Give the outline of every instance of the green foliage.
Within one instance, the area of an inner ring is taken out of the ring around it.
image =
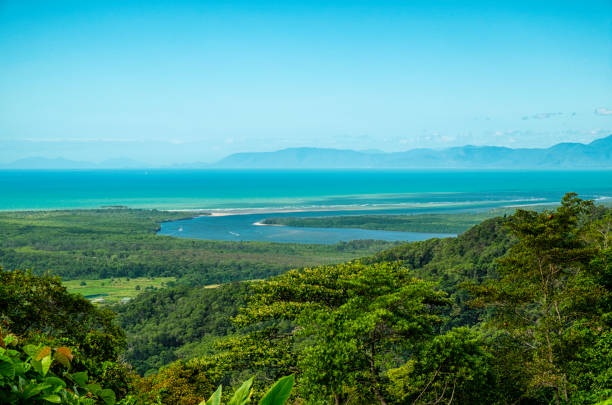
[[[512,216],[487,220],[455,238],[437,239],[401,245],[367,258],[338,265],[314,265],[261,281],[232,283],[209,289],[182,284],[187,279],[208,280],[212,273],[195,276],[196,268],[181,261],[177,254],[191,255],[189,260],[216,260],[215,272],[225,265],[224,258],[247,254],[254,264],[262,256],[262,274],[272,274],[295,257],[317,263],[381,246],[365,242],[319,248],[269,244],[230,244],[170,239],[151,235],[151,230],[165,214],[151,211],[124,210],[114,218],[114,212],[82,212],[71,220],[60,213],[20,213],[8,227],[0,214],[0,226],[12,232],[21,225],[25,239],[61,232],[78,243],[91,239],[70,254],[101,238],[108,253],[129,244],[130,255],[116,260],[134,265],[132,253],[140,251],[138,260],[157,260],[180,277],[176,286],[142,293],[131,302],[113,307],[128,336],[128,347],[122,356],[148,377],[139,378],[117,360],[125,338],[109,310],[100,310],[81,298],[67,293],[57,279],[15,271],[0,271],[0,314],[5,324],[21,335],[23,351],[5,347],[0,356],[0,377],[16,378],[15,362],[24,363],[25,377],[10,386],[19,395],[67,395],[66,401],[111,401],[110,389],[122,405],[169,404],[280,404],[288,401],[296,375],[295,403],[317,404],[438,404],[586,404],[604,401],[612,395],[612,214],[569,193],[555,211],[534,212],[519,210]],[[128,225],[113,232],[100,218],[126,219]],[[87,216],[91,215],[96,238],[84,229]],[[234,274],[231,265],[229,279],[250,274],[246,266]],[[15,251],[30,256],[33,245],[20,245]],[[160,240],[171,241],[166,247],[174,256],[155,244]],[[223,392],[222,386],[239,387],[233,392]],[[35,219],[40,217],[46,229],[43,233]],[[466,306],[471,292],[473,308]],[[88,256],[97,259],[101,249]],[[88,375],[101,383],[88,382]],[[101,231],[111,234],[100,238]]]
[[[249,402],[251,398],[253,391],[252,393],[251,387],[253,383],[254,377],[252,377],[246,381],[237,389],[232,397],[228,403],[228,405],[243,405]],[[218,388],[221,389],[221,386]]]
[[[480,337],[475,333],[466,328],[457,328],[443,335],[436,336],[425,344],[409,361],[397,368],[388,370],[387,375],[390,381],[388,388],[389,393],[394,402],[400,404],[410,403],[415,404],[443,403],[474,404],[494,403],[495,384],[491,365],[492,355],[485,350],[484,345]]]
[[[497,209],[489,211],[474,213],[461,213],[394,215],[360,215],[313,217],[274,217],[266,219],[260,222],[269,225],[282,225],[296,227],[339,228],[355,228],[377,230],[434,233],[461,233],[487,219],[514,212],[512,209]]]
[[[49,270],[65,279],[100,279],[114,277],[176,277],[189,284],[200,285],[230,282],[235,280],[256,279],[278,274],[288,269],[316,264],[335,263],[374,253],[392,245],[388,242],[372,241],[361,241],[328,245],[311,245],[256,242],[234,242],[208,241],[174,238],[155,234],[163,221],[191,218],[192,213],[177,213],[152,210],[118,209],[102,209],[98,210],[81,210],[34,212],[0,212],[0,265],[8,269],[27,268],[40,275]]]
[[[21,340],[26,343],[55,347],[69,347],[70,358],[61,358],[61,351],[55,351],[54,359],[67,367],[68,359],[73,370],[85,372],[105,385],[116,390],[117,395],[124,396],[128,390],[129,369],[116,362],[125,345],[125,334],[114,321],[115,314],[109,310],[97,308],[81,296],[68,293],[58,278],[46,276],[39,277],[27,272],[17,271],[8,272],[0,270],[0,318],[8,330],[20,336]]]
[[[248,284],[235,282],[213,288],[195,288],[184,286],[175,287],[153,293],[142,294],[129,302],[112,308],[118,313],[117,318],[121,326],[126,330],[128,339],[128,349],[123,356],[139,373],[144,374],[147,370],[156,369],[180,358],[189,358],[210,353],[214,350],[214,341],[219,338],[236,332],[236,326],[231,322],[231,318],[237,315],[239,307],[244,305],[248,288]]]
[[[472,326],[477,324],[484,315],[481,309],[468,307],[469,296],[466,290],[461,287],[462,283],[469,281],[475,284],[479,284],[484,280],[497,278],[498,258],[503,256],[516,241],[504,225],[508,218],[494,218],[483,222],[460,235],[456,238],[434,239],[406,244],[381,252],[370,258],[366,258],[361,261],[367,264],[388,261],[398,261],[411,270],[415,276],[428,281],[433,281],[453,299],[453,308],[449,309],[446,329],[458,326]]]
[[[281,405],[285,404],[291,394],[291,392],[294,382],[294,375],[289,375],[278,380],[263,396],[259,402],[259,405]],[[254,378],[251,378],[243,383],[235,392],[234,394],[227,404],[228,405],[243,405],[250,402],[252,394],[251,386],[253,382]],[[221,405],[222,386],[220,385],[217,389],[207,401],[202,401],[199,405]]]
[[[498,350],[513,352],[513,360],[522,364],[520,370],[501,367],[505,378],[514,378],[512,374],[519,372],[524,379],[526,395],[534,399],[541,398],[558,403],[573,401],[573,395],[585,390],[595,389],[582,379],[585,364],[580,365],[580,356],[587,355],[583,350],[607,335],[597,332],[610,329],[610,290],[600,283],[602,273],[609,274],[609,263],[601,265],[608,253],[589,243],[588,232],[592,225],[594,208],[591,202],[578,199],[575,194],[567,194],[556,211],[538,213],[520,210],[509,220],[508,225],[518,241],[501,261],[498,270],[500,278],[472,288],[478,297],[473,304],[485,306],[493,311],[488,325],[506,332],[509,338],[497,342]],[[606,349],[605,360],[610,364],[612,359]],[[611,384],[610,378],[606,378],[605,384]]]
[[[280,379],[264,394],[263,398],[259,401],[259,405],[283,405],[288,399],[290,397],[294,382],[294,375],[290,375]]]
[[[216,385],[212,378],[206,373],[206,368],[201,366],[198,362],[193,361],[189,362],[177,361],[159,370],[157,374],[151,376],[144,381],[144,386],[140,388],[142,391],[150,393],[151,399],[158,399],[160,403],[167,404],[171,404],[192,405],[199,404],[203,397],[210,395],[213,391]]]
[[[257,286],[258,292],[245,310],[238,318],[239,323],[248,324],[284,318],[293,322],[298,326],[289,334],[275,336],[276,344],[286,348],[294,338],[298,369],[302,370],[300,391],[308,400],[332,396],[338,401],[344,401],[353,394],[365,399],[383,398],[384,370],[404,356],[419,343],[433,334],[442,321],[437,312],[449,302],[444,293],[433,289],[433,284],[413,278],[408,270],[396,264],[385,263],[366,265],[357,262],[339,265],[308,268],[301,271],[292,271]]]
[[[219,386],[209,399],[208,401],[204,401],[199,404],[201,405],[221,405],[222,386]]]
[[[108,310],[96,308],[83,297],[69,293],[58,278],[47,276],[34,276],[31,272],[13,271],[4,271],[0,267],[0,317],[12,332],[18,335],[38,335],[42,334],[56,338],[64,338],[68,344],[77,347],[91,360],[102,361],[115,360],[125,345],[125,334],[113,321],[115,314]]]
[[[72,354],[68,348],[60,347],[53,350],[50,346],[28,345],[18,348],[16,336],[10,335],[5,337],[0,334],[0,402],[4,404],[42,404],[46,403],[69,404],[92,404],[99,402],[109,405],[115,404],[116,399],[115,394],[112,390],[103,388],[98,384],[90,381],[87,372],[76,372],[70,373]],[[51,370],[63,369],[63,372]]]

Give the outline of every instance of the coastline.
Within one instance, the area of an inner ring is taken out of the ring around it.
[[[258,221],[253,223],[252,224],[252,225],[257,226],[277,226],[281,227],[282,226],[286,226],[282,224],[267,224],[260,221]]]
[[[385,210],[430,209],[436,210],[440,208],[471,209],[482,209],[505,208],[534,206],[547,205],[554,205],[557,203],[547,201],[543,198],[526,198],[524,199],[501,200],[488,201],[484,200],[429,202],[394,203],[388,204],[363,204],[321,205],[306,207],[258,207],[260,208],[248,207],[219,208],[205,209],[207,208],[196,209],[159,209],[163,211],[174,212],[180,212],[203,213],[199,216],[208,216],[217,217],[237,215],[272,214],[278,214],[308,212],[331,212],[354,211],[364,212]],[[271,224],[260,224],[263,225],[273,225]]]

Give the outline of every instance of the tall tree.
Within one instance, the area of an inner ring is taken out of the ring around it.
[[[413,278],[409,270],[396,263],[380,263],[368,265],[355,262],[334,266],[326,266],[288,273],[261,285],[260,291],[243,316],[252,320],[279,319],[288,319],[295,323],[294,333],[298,356],[298,368],[301,372],[299,389],[306,398],[312,400],[330,398],[338,404],[354,400],[387,404],[385,370],[403,364],[417,344],[434,335],[442,321],[438,311],[449,304],[446,294],[435,289],[433,283]]]
[[[584,330],[602,330],[607,327],[602,316],[606,310],[600,304],[608,299],[609,290],[600,283],[599,272],[592,263],[599,253],[597,248],[587,242],[586,233],[590,226],[589,214],[593,209],[593,202],[580,200],[575,193],[569,193],[561,200],[561,206],[555,211],[537,212],[518,210],[507,224],[518,241],[500,262],[499,278],[472,289],[478,296],[473,303],[490,307],[494,311],[489,323],[507,333],[513,343],[514,353],[521,356],[521,372],[526,374],[527,394],[533,397],[551,396],[557,404],[568,401],[576,387],[573,376],[569,374],[570,364],[575,358],[582,343],[577,336],[584,336]]]

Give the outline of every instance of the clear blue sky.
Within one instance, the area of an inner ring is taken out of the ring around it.
[[[275,1],[48,1],[0,0],[0,163],[32,155],[96,161],[123,156],[151,163],[212,161],[233,152],[274,150],[287,147],[308,146],[396,151],[420,147],[442,147],[468,144],[520,146],[546,146],[563,141],[587,142],[612,133],[612,1],[365,1],[359,2]]]

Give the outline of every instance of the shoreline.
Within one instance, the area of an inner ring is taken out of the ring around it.
[[[460,209],[492,209],[550,205],[554,205],[557,203],[545,201],[543,198],[534,198],[532,199],[525,199],[489,201],[461,201],[411,203],[387,204],[334,205],[305,207],[286,207],[236,208],[190,209],[159,209],[160,211],[202,213],[200,216],[208,216],[217,217],[237,215],[270,214],[298,213],[303,212],[317,212],[368,211],[416,209],[435,209],[443,207]],[[500,205],[484,207],[477,207],[481,204],[493,203],[492,202],[498,203]],[[271,224],[260,224],[263,225],[273,225]]]
[[[145,207],[124,205],[114,209],[137,210],[154,210],[166,212],[191,214],[193,218],[206,216],[215,217],[242,215],[280,214],[310,212],[340,212],[347,211],[364,212],[386,210],[391,211],[412,209],[419,211],[429,209],[436,211],[441,208],[456,210],[515,208],[550,206],[556,206],[558,202],[548,201],[544,198],[527,198],[523,199],[478,200],[462,201],[417,202],[401,203],[381,203],[356,204],[318,205],[313,206],[255,207],[206,208],[183,208]],[[91,206],[93,207],[68,207],[46,208],[16,208],[4,209],[0,208],[0,212],[45,212],[68,211],[88,211],[110,209],[115,207]],[[606,205],[612,205],[612,196],[600,195],[591,199],[595,202]]]
[[[252,225],[257,226],[277,226],[282,227],[280,226],[285,226],[287,225],[279,224],[267,224],[260,221],[259,221],[252,223]]]

